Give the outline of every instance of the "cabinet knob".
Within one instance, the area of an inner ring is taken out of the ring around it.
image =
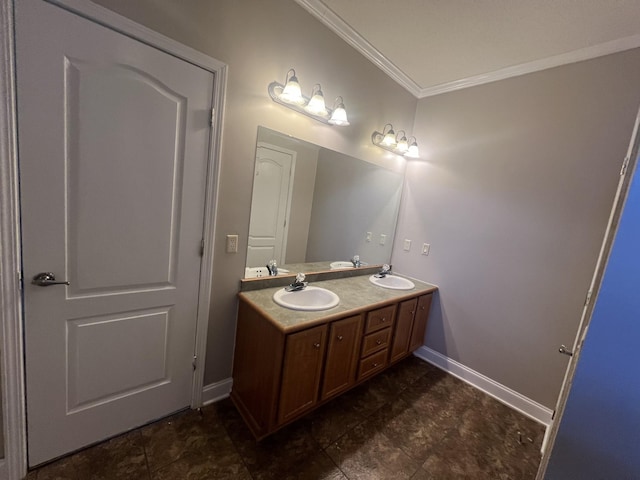
[[[342,341],[343,340],[343,336],[342,335],[338,335],[337,338],[338,341]]]
[[[422,309],[420,310],[425,310],[425,307],[423,306],[419,307]]]
[[[382,341],[381,340],[377,340],[376,343],[377,345],[381,345],[382,343]]]
[[[386,321],[386,317],[382,317],[381,321],[384,322]]]
[[[411,311],[410,312],[411,315],[415,314],[415,311],[413,310]]]
[[[317,342],[312,345],[317,349],[320,348],[320,343]]]
[[[374,368],[378,366],[380,364],[376,363],[373,363],[372,366]]]

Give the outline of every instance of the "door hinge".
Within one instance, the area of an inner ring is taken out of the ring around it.
[[[210,126],[212,126],[212,128],[215,124],[215,108],[212,108],[211,111]]]
[[[205,244],[204,239],[201,239],[200,248],[200,256],[202,257],[204,256],[204,252]]]
[[[589,290],[586,295],[585,301],[584,305],[585,307],[589,305],[592,296],[592,292],[593,291]]]
[[[192,365],[194,372],[197,368],[197,355],[194,355],[192,361]]]
[[[630,157],[628,156],[624,159],[620,173],[620,176],[624,175],[626,173],[630,159]]]

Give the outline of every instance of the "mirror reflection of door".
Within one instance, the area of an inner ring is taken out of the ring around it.
[[[252,267],[265,266],[271,259],[275,259],[280,266],[285,262],[286,243],[290,213],[293,173],[295,162],[295,152],[280,148],[267,144],[259,144],[257,149],[254,176],[254,182],[248,243],[247,266]]]

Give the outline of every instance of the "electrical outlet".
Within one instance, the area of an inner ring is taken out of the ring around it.
[[[238,251],[238,235],[227,235],[226,238],[226,252],[229,253],[237,253]]]
[[[381,234],[380,237],[380,242],[379,240],[380,245],[385,245],[386,241],[386,236],[385,234]]]
[[[371,242],[372,240],[372,232],[366,232],[366,242]]]
[[[430,244],[424,243],[423,242],[422,251],[422,255],[429,255],[430,248]]]
[[[404,240],[404,245],[403,247],[404,251],[410,251],[411,245],[411,240],[407,239]]]

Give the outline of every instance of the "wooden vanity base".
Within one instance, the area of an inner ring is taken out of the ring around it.
[[[423,293],[410,298],[405,297],[400,301],[378,304],[369,309],[321,322],[316,322],[308,327],[289,333],[280,328],[257,307],[240,297],[231,398],[256,439],[262,439],[313,410],[324,403],[372,377],[409,355],[423,343],[433,293]]]

